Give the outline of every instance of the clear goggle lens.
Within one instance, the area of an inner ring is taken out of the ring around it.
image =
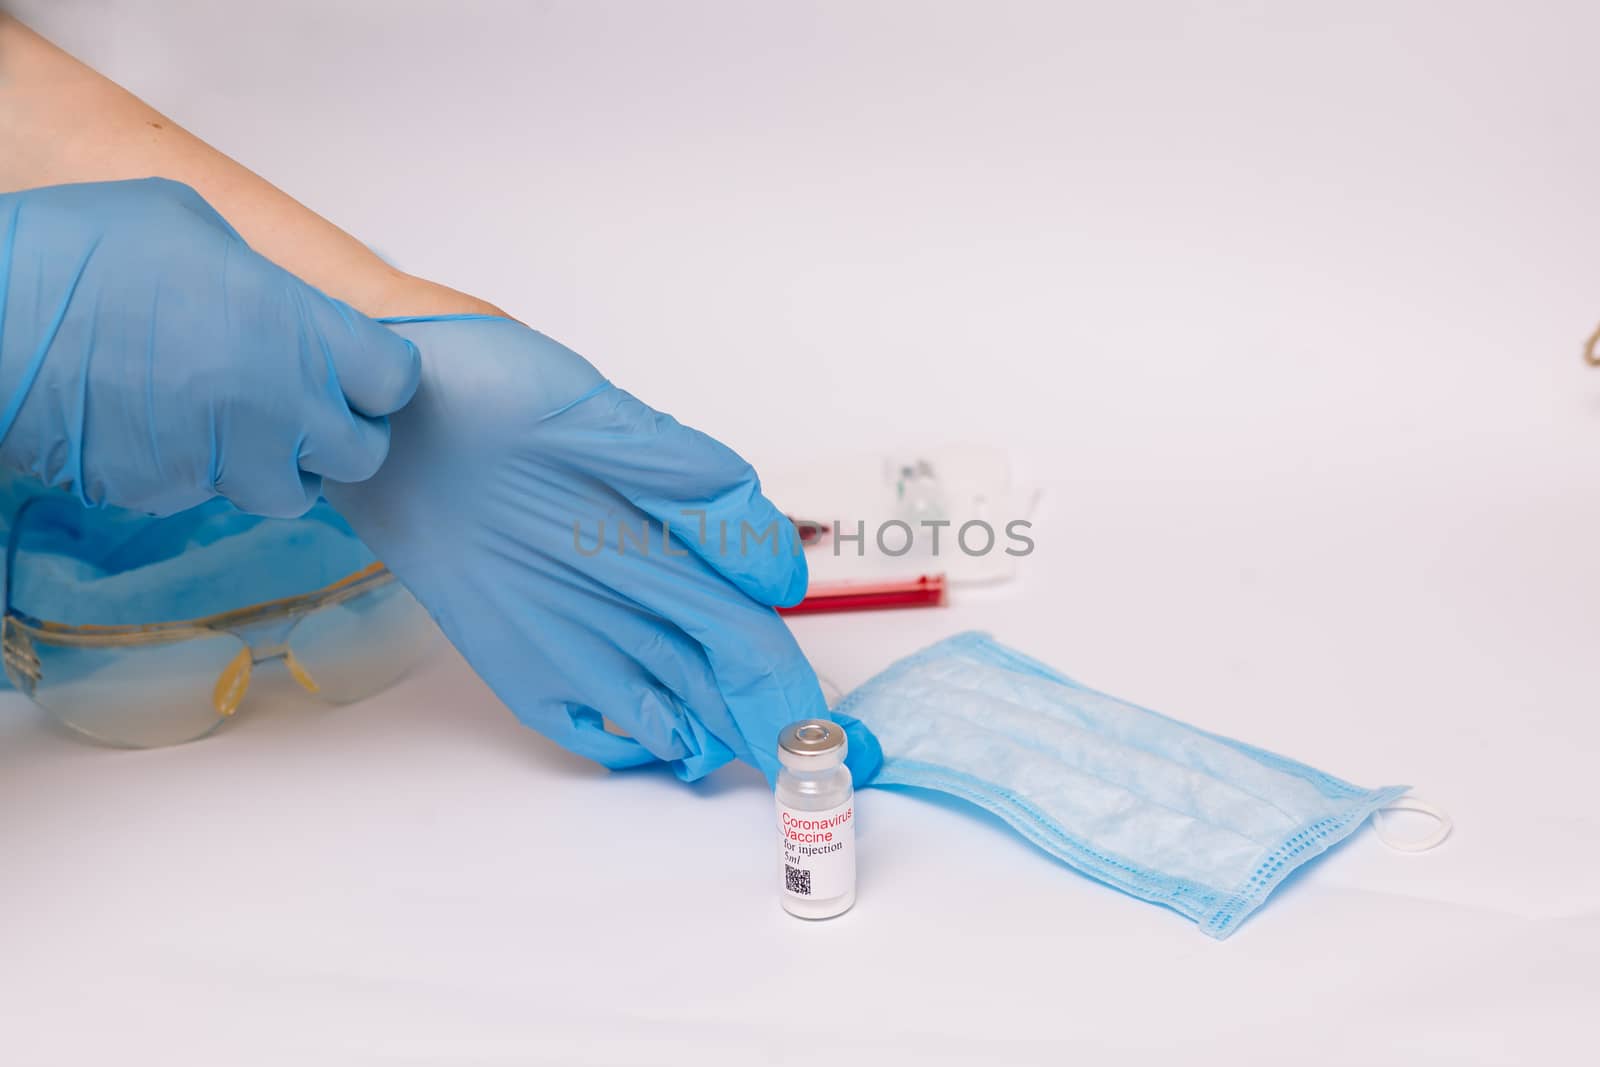
[[[208,735],[240,707],[256,666],[280,659],[301,687],[317,699],[336,704],[361,700],[394,684],[423,657],[437,632],[421,607],[389,573],[377,567],[375,575],[319,604],[315,599],[275,617],[270,612],[236,628],[220,625],[178,629],[169,639],[155,632],[129,642],[123,634],[38,625],[8,612],[3,635],[6,673],[21,692],[70,728],[102,742],[123,747],[146,748],[185,743]]]

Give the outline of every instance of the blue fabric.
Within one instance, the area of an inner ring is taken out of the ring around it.
[[[1139,898],[1168,906],[1194,921],[1210,937],[1227,938],[1293,870],[1345,839],[1375,810],[1406,792],[1405,785],[1366,790],[1284,757],[1193,727],[1088,688],[981,633],[964,633],[901,660],[845,697],[835,716],[873,734],[881,747],[882,770],[857,785],[920,787],[965,799],[999,816],[1034,844],[1085,874]]]
[[[113,508],[88,509],[64,494],[34,498],[16,517],[10,605],[35,618],[78,625],[114,625],[180,621],[315,591],[370,565],[376,559],[325,500],[299,519],[274,519],[244,514],[220,499],[172,516],[158,518]]]
[[[48,187],[0,195],[0,465],[51,487],[69,488],[84,504],[118,506],[152,514],[172,514],[221,495],[245,512],[274,516],[299,516],[316,503],[323,476],[352,482],[372,475],[389,447],[386,416],[409,400],[418,377],[417,353],[405,340],[307,285],[257,254],[192,188],[167,180],[147,180]]]
[[[8,543],[13,519],[21,507],[31,498],[50,492],[46,488],[27,476],[0,468],[0,543]],[[12,688],[9,678],[0,671],[0,691]],[[0,568],[0,600],[5,596],[5,581],[3,568]]]
[[[619,390],[577,354],[512,320],[480,316],[385,320],[421,352],[422,380],[412,403],[393,417],[393,448],[381,472],[361,485],[326,485],[327,497],[432,615],[470,664],[522,721],[568,748],[614,768],[667,760],[684,779],[697,778],[737,756],[775,777],[777,734],[788,722],[828,714],[816,676],[772,606],[797,602],[807,587],[807,570],[793,527],[765,497],[751,467],[728,448]],[[746,524],[762,541],[751,541],[741,532]],[[607,719],[627,736],[603,728]]]

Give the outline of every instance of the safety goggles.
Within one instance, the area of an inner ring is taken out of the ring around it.
[[[13,527],[7,552],[5,610],[0,630],[5,672],[17,689],[66,726],[99,741],[121,747],[146,748],[177,744],[205,737],[238,712],[258,667],[280,662],[299,687],[319,701],[340,704],[363,699],[395,683],[417,662],[436,632],[425,612],[381,563],[374,562],[337,581],[311,591],[190,619],[142,624],[77,624],[39,618],[20,610],[12,601],[22,579],[34,589],[55,579],[51,574],[28,574],[16,548],[27,527],[25,512]]]

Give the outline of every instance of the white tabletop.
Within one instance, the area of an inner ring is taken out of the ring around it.
[[[1096,686],[1370,786],[1405,781],[1455,815],[1456,834],[1432,854],[1396,855],[1365,830],[1295,879],[1228,942],[1072,873],[982,817],[881,790],[860,795],[861,900],[844,919],[805,925],[777,908],[771,799],[753,771],[731,768],[692,788],[661,772],[607,775],[520,727],[452,654],[384,697],[336,711],[260,694],[229,730],[191,747],[131,754],[75,742],[10,694],[0,704],[0,1060],[9,1063],[799,1063],[856,1052],[879,1062],[1576,1062],[1600,992],[1600,824],[1592,794],[1600,730],[1600,377],[1577,358],[1600,310],[1593,51],[1600,15],[1588,4],[1125,5],[396,3],[66,4],[12,4],[60,42],[412,270],[484,295],[583,352],[626,388],[773,465],[821,454],[968,440],[1003,446],[1046,487],[1036,552],[1007,587],[960,592],[947,610],[807,618],[794,628],[820,671],[847,687],[941,635],[980,627]]]

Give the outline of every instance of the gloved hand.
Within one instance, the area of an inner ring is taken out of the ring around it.
[[[422,351],[422,382],[411,405],[395,415],[392,453],[377,476],[359,485],[326,484],[326,495],[371,549],[399,576],[479,674],[522,721],[579,753],[614,768],[667,759],[685,779],[696,779],[736,756],[775,776],[777,732],[792,720],[828,714],[815,675],[772,606],[796,603],[806,591],[807,571],[792,524],[762,495],[753,469],[728,448],[621,392],[571,350],[509,319],[464,316],[388,321]],[[602,715],[629,736],[605,731]]]
[[[0,464],[54,486],[70,486],[87,505],[111,504],[154,514],[171,514],[221,494],[243,511],[272,516],[298,516],[316,503],[323,476],[351,482],[369,477],[383,462],[389,442],[385,416],[408,402],[419,378],[418,357],[410,343],[260,257],[192,188],[162,179],[46,187],[0,197]]]

